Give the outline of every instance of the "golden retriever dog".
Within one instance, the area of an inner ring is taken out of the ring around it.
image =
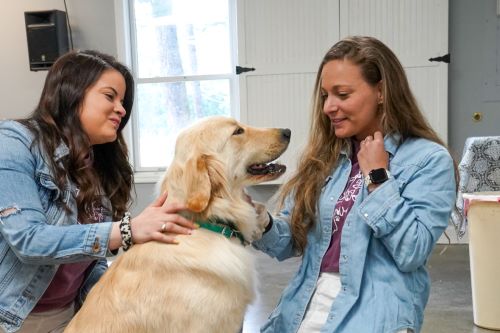
[[[256,128],[243,125],[229,117],[209,117],[184,130],[177,139],[174,159],[161,183],[161,191],[169,191],[167,200],[183,202],[189,210],[182,213],[202,226],[190,235],[178,235],[179,244],[169,244],[154,242],[133,245],[130,250],[119,256],[90,292],[82,307],[66,329],[66,333],[139,333],[144,332],[199,333],[236,333],[241,329],[246,308],[252,302],[254,295],[254,274],[253,255],[243,246],[261,237],[264,228],[263,213],[258,214],[254,206],[247,199],[244,187],[275,179],[284,173],[286,166],[270,163],[286,151],[290,138],[290,130]]]

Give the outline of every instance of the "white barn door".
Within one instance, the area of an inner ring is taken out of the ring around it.
[[[319,63],[327,50],[342,37],[350,35],[370,35],[378,38],[388,45],[396,53],[406,70],[415,95],[429,121],[443,139],[447,141],[447,64],[430,62],[429,58],[448,53],[448,0],[241,0],[237,0],[238,54],[238,66],[256,69],[242,73],[239,78],[239,107],[241,120],[251,125],[269,127],[287,127],[293,131],[290,147],[281,160],[288,165],[288,175],[295,170],[297,156],[306,143],[309,126],[309,114],[314,80]]]
[[[431,125],[437,132],[443,141],[447,142],[448,130],[448,64],[443,62],[432,62],[428,59],[442,56],[448,53],[448,0],[340,0],[340,38],[351,35],[370,35],[381,40],[395,52],[405,69],[412,89],[421,108]]]
[[[302,149],[306,141],[309,128],[309,109],[316,72],[321,59],[330,46],[339,39],[339,0],[237,0],[238,16],[238,66],[254,68],[256,70],[242,73],[239,79],[240,101],[240,117],[242,121],[255,126],[291,128],[292,132],[290,147],[280,160],[287,165],[287,176],[295,169],[297,153]]]

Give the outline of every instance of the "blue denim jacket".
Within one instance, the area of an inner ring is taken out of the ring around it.
[[[77,225],[76,202],[73,194],[78,190],[69,181],[65,189],[61,191],[57,188],[39,147],[32,147],[33,135],[24,126],[14,121],[1,121],[0,126],[0,331],[16,332],[49,285],[60,264],[89,260],[95,260],[88,273],[77,300],[81,303],[92,286],[107,268],[108,243],[112,222],[81,225]],[[57,161],[68,154],[68,147],[62,143],[51,158]],[[62,198],[72,212],[69,212],[55,203],[56,198]]]
[[[447,226],[456,194],[453,162],[446,148],[424,139],[408,139],[399,144],[399,136],[385,136],[385,148],[390,157],[391,178],[369,194],[366,188],[362,189],[344,224],[341,240],[340,273],[342,288],[335,300],[322,332],[335,333],[389,333],[408,328],[418,333],[422,327],[424,308],[428,299],[430,288],[430,281],[425,265],[436,242]],[[293,333],[297,331],[312,295],[320,272],[321,261],[331,240],[333,209],[345,186],[352,166],[347,155],[344,151],[338,165],[326,180],[319,199],[315,224],[308,234],[308,242],[300,268],[284,291],[278,304],[260,331],[278,333]],[[289,200],[282,211],[276,216],[272,227],[254,246],[280,261],[295,255],[288,222],[292,204]]]

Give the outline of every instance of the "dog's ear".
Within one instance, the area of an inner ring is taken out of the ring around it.
[[[176,197],[182,200],[188,209],[194,212],[199,213],[207,208],[212,196],[228,197],[230,195],[227,186],[227,182],[225,177],[223,164],[213,156],[202,154],[203,155],[190,156],[185,163],[173,162],[168,169],[168,174],[163,181],[161,185],[162,192],[169,188]]]
[[[211,193],[212,197],[219,197],[230,198],[231,194],[228,187],[228,182],[226,177],[226,173],[224,168],[224,164],[219,160],[213,156],[206,155],[205,159],[209,177],[211,185]]]
[[[208,166],[208,161],[209,157],[206,155],[201,155],[190,158],[187,162],[183,174],[183,179],[185,186],[186,199],[185,197],[187,209],[198,213],[203,211],[207,207],[211,197],[212,187],[210,180]]]

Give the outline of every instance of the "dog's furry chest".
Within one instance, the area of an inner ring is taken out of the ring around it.
[[[254,300],[254,271],[253,256],[247,249],[240,245],[239,240],[229,240],[223,236],[207,230],[195,230],[192,235],[178,236],[179,244],[175,245],[152,242],[133,246],[129,251],[118,258],[90,293],[82,309],[73,320],[67,332],[128,332],[170,332],[219,332],[230,333],[238,331],[247,306]],[[112,319],[117,317],[124,318],[118,323]],[[194,312],[199,321],[192,320]],[[92,318],[91,322],[83,318]]]
[[[234,238],[228,239],[221,235],[208,230],[199,229],[193,231],[193,235],[176,236],[180,243],[176,245],[154,244],[165,249],[162,252],[171,258],[164,264],[173,265],[179,269],[197,270],[233,279],[237,279],[248,276],[254,275],[254,259],[249,250],[242,246],[238,238]]]

